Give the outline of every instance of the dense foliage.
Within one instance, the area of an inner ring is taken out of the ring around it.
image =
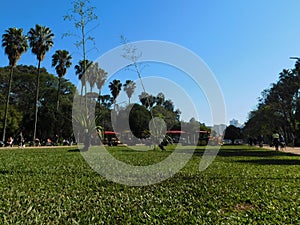
[[[111,115],[114,110],[113,99],[110,95],[100,95],[90,91],[86,95],[90,101],[95,101],[96,113],[100,118],[95,122],[105,130],[115,130],[121,132],[129,128],[137,138],[142,138],[149,132],[149,123],[151,116],[162,118],[166,123],[168,129],[181,129],[181,124],[186,124],[185,129],[195,125],[195,130],[204,129],[205,126],[196,121],[185,123],[180,123],[180,110],[174,110],[174,106],[171,100],[161,100],[162,92],[156,97],[150,95],[154,100],[149,107],[144,100],[145,105],[136,104],[128,104],[125,108],[121,108],[116,111],[116,123],[114,127],[111,121]],[[43,140],[54,137],[57,133],[62,138],[68,138],[73,136],[72,117],[72,107],[74,94],[76,90],[74,85],[62,77],[58,77],[47,72],[45,68],[41,68],[39,97],[38,104],[39,109],[38,112],[37,137]],[[11,136],[16,137],[21,131],[28,141],[32,140],[34,117],[34,104],[37,68],[33,66],[20,65],[15,68],[11,91],[9,111],[8,115],[7,136]],[[2,119],[4,116],[4,105],[10,71],[10,67],[0,68],[0,80],[1,84],[0,89],[0,103],[1,101],[0,114]],[[0,135],[3,127],[2,120],[0,120]],[[124,122],[129,121],[130,126],[124,127]],[[57,91],[59,91],[59,108],[57,103],[58,96]],[[126,90],[124,85],[124,91],[129,90],[129,85]],[[86,77],[87,83],[90,77]],[[98,89],[99,92],[100,93],[102,89]],[[105,73],[102,70],[101,74]]]
[[[228,126],[225,130],[224,135],[224,139],[227,139],[231,141],[231,144],[235,144],[235,140],[238,139],[242,139],[243,137],[241,130],[241,129],[232,125]]]
[[[73,96],[76,90],[74,85],[61,77],[60,98],[60,106],[58,111],[56,107],[57,101],[58,79],[55,75],[50,74],[43,68],[41,68],[39,97],[38,102],[39,111],[38,115],[37,136],[41,139],[52,138],[56,133],[61,137],[69,138],[72,134],[72,106]],[[14,70],[9,111],[8,118],[7,135],[15,137],[21,131],[27,140],[32,140],[34,117],[35,93],[37,68],[33,66],[28,66],[22,65],[16,67]],[[8,82],[9,74],[9,67],[0,68],[0,84],[1,82],[0,91],[0,114],[1,118],[4,113],[4,105]],[[3,125],[2,120],[0,120],[0,134],[2,131]]]
[[[298,59],[293,69],[284,69],[279,75],[279,80],[275,83],[272,84],[270,88],[263,91],[256,110],[250,112],[248,121],[246,122],[244,130],[245,136],[257,137],[259,134],[264,136],[265,141],[270,142],[272,132],[275,130],[283,135],[288,143],[292,145],[299,145],[300,143],[300,93],[300,60]]]

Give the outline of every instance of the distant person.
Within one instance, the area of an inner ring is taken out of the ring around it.
[[[248,143],[251,147],[253,144],[253,139],[254,138],[250,137],[248,139]]]
[[[13,145],[13,138],[11,137],[9,137],[7,142],[7,146],[8,146],[12,147]]]
[[[273,146],[274,145],[275,146],[275,150],[278,151],[279,149],[278,150],[279,146],[279,140],[280,136],[278,132],[276,131],[274,131],[272,135]]]
[[[56,134],[54,138],[54,142],[53,145],[58,146],[59,138],[60,137]]]
[[[263,135],[258,135],[257,140],[259,147],[263,147],[263,141],[264,143],[263,139]]]
[[[284,149],[286,145],[284,136],[280,134],[279,139],[279,144],[282,151]]]
[[[53,144],[50,138],[48,138],[46,142],[46,146],[52,146]]]
[[[22,132],[19,133],[21,134],[19,134],[17,139],[18,145],[18,147],[25,147],[25,142]]]
[[[34,145],[36,146],[40,146],[40,141],[37,137],[34,141]]]

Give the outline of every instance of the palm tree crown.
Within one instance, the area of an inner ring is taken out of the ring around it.
[[[71,63],[72,58],[68,51],[66,50],[57,50],[53,56],[52,57],[52,67],[56,67],[55,68],[57,74],[60,78],[64,76],[65,76],[66,73],[68,68],[72,65],[72,61]]]
[[[9,61],[9,65],[14,67],[20,58],[23,53],[27,51],[28,48],[27,39],[23,34],[23,29],[13,28],[9,28],[6,32],[6,33],[2,35],[2,47],[4,47],[5,51],[5,53],[8,57]]]
[[[59,95],[61,84],[61,78],[66,75],[67,70],[72,64],[71,60],[72,58],[68,51],[66,50],[57,50],[53,56],[52,57],[52,67],[55,67],[56,72],[58,76],[58,81],[57,100],[57,109],[58,111],[59,103]]]
[[[111,93],[112,94],[114,103],[115,103],[115,101],[121,90],[122,84],[120,80],[112,80],[114,81],[110,82],[109,86]]]
[[[76,64],[75,67],[74,67],[76,75],[78,75],[78,79],[81,80],[82,86],[86,86],[85,85],[87,78],[85,75],[85,70],[89,68],[92,64],[94,62],[87,60],[80,60],[77,66]]]
[[[86,75],[87,75],[87,80],[88,80],[90,84],[91,92],[92,92],[93,87],[96,85],[99,91],[99,96],[101,92],[101,90],[106,81],[107,77],[107,72],[100,68],[98,63],[97,62],[93,64],[88,68]]]
[[[124,86],[124,90],[126,93],[129,99],[129,103],[130,105],[130,100],[132,96],[132,94],[133,94],[136,87],[136,83],[134,81],[130,80],[126,80],[126,83],[122,86]]]
[[[36,24],[35,29],[33,28],[32,27],[28,33],[29,44],[32,50],[32,53],[36,55],[38,61],[43,61],[43,60],[45,56],[46,52],[48,52],[53,45],[53,39],[54,35],[50,29],[50,28]]]
[[[96,64],[98,68],[97,72],[97,76],[95,77],[97,77],[96,82],[97,87],[99,91],[99,96],[101,92],[101,90],[107,79],[107,72],[104,70],[98,67],[98,64],[97,62]]]

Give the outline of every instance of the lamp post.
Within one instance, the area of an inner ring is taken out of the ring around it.
[[[296,71],[298,74],[299,76],[300,72],[300,57],[290,57],[290,59],[297,60],[295,64]]]

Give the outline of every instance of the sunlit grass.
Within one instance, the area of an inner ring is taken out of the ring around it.
[[[300,176],[300,156],[253,148],[246,146],[227,146],[222,148],[214,162],[203,173],[198,170],[204,147],[199,147],[190,161],[179,173],[164,182],[149,186],[139,187],[132,187],[114,183],[99,175],[91,169],[79,152],[65,148],[0,150],[0,224],[169,224],[299,224],[300,200],[299,186]],[[164,159],[172,152],[174,147],[168,147],[166,153],[158,150],[141,151],[131,150],[125,147],[112,147],[108,150],[119,160],[136,165],[148,165]],[[188,147],[181,147],[183,152],[188,151]]]

